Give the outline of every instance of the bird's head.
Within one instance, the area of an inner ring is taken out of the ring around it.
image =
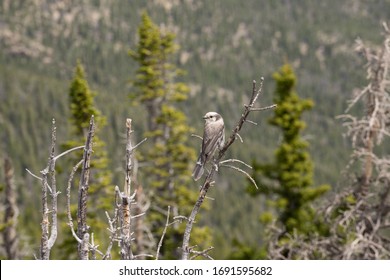
[[[209,112],[202,118],[205,119],[206,124],[207,123],[211,122],[215,122],[221,119],[222,117],[218,113],[214,112]]]

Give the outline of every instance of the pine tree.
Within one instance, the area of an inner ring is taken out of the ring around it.
[[[161,234],[165,223],[165,217],[162,213],[166,212],[168,206],[172,206],[173,215],[188,215],[196,201],[197,190],[191,182],[191,168],[195,160],[195,151],[188,144],[188,138],[192,129],[188,126],[186,115],[176,107],[178,103],[187,99],[188,88],[184,83],[176,81],[183,72],[170,62],[178,47],[174,42],[174,33],[164,33],[154,24],[148,15],[144,12],[138,31],[139,41],[135,51],[130,51],[130,55],[139,65],[133,84],[134,91],[130,95],[131,100],[144,106],[147,113],[147,131],[145,135],[153,143],[147,150],[142,152],[143,160],[150,164],[144,169],[147,176],[145,185],[148,190],[152,205],[148,217],[152,232],[157,240]],[[175,250],[179,247],[184,229],[184,224],[169,230],[164,241],[162,252],[164,258],[177,258],[179,254]],[[208,229],[199,227],[194,234],[194,238],[198,245],[203,245],[209,242]]]
[[[323,185],[318,187],[312,187],[313,181],[313,166],[308,149],[308,143],[301,138],[301,133],[306,126],[305,122],[301,119],[302,114],[313,107],[313,102],[308,99],[301,99],[295,91],[296,77],[293,70],[289,64],[285,64],[278,72],[274,73],[273,77],[276,82],[276,87],[274,101],[277,105],[273,116],[269,121],[270,124],[279,128],[282,133],[282,138],[281,143],[275,154],[275,162],[270,164],[254,164],[255,175],[255,179],[261,187],[256,194],[263,193],[267,198],[267,204],[272,207],[274,213],[267,211],[261,215],[261,221],[265,223],[273,221],[276,213],[279,225],[283,230],[281,238],[286,234],[291,234],[296,233],[305,235],[309,235],[318,232],[325,231],[323,224],[316,218],[314,208],[310,204],[331,188],[327,185]]]
[[[106,121],[94,104],[94,98],[97,94],[89,89],[89,85],[86,79],[84,69],[80,61],[77,61],[73,79],[70,84],[69,93],[69,104],[70,114],[69,121],[71,125],[71,131],[72,139],[61,145],[65,150],[74,147],[84,145],[90,122],[91,115],[94,115],[96,127],[97,127],[94,138],[92,159],[91,164],[91,175],[89,193],[88,215],[90,220],[91,231],[95,236],[95,242],[100,245],[107,239],[105,218],[103,210],[112,209],[112,187],[110,190],[112,179],[111,174],[107,168],[108,164],[107,152],[105,149],[105,142],[99,138],[99,132],[104,126]],[[60,246],[67,256],[76,253],[75,246],[69,247],[69,244],[75,244],[73,237],[63,242]],[[81,160],[83,151],[80,150],[72,153],[72,163],[74,164]],[[72,210],[75,216],[76,211],[76,205],[71,205]],[[63,225],[69,232],[69,227],[66,225],[67,221],[64,221]],[[75,177],[74,186],[77,186],[78,181]],[[74,192],[75,197],[77,192]]]

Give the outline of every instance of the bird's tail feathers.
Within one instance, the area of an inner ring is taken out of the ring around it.
[[[203,164],[202,164],[198,162],[195,167],[193,171],[192,176],[193,177],[195,181],[199,180],[203,174],[204,171]]]

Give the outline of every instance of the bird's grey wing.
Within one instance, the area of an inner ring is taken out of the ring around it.
[[[220,125],[209,125],[205,127],[204,138],[203,137],[202,148],[202,153],[205,157],[205,161],[207,161],[209,157],[213,154],[218,146],[222,136],[223,136],[224,130],[224,125],[222,124]]]

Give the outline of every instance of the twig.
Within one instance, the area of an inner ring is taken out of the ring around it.
[[[160,249],[161,249],[164,237],[166,233],[167,229],[169,225],[170,210],[170,206],[168,206],[167,215],[166,223],[161,237],[157,248],[156,257],[155,259],[158,260],[159,258],[160,253]]]
[[[276,106],[277,108],[277,104],[274,104],[269,106],[258,108],[252,108],[249,110],[254,111],[262,111],[275,108]]]
[[[252,124],[257,126],[258,124],[256,122],[249,120],[245,120],[245,122]],[[253,110],[252,109],[252,111],[253,111]]]
[[[55,157],[54,158],[55,161],[61,157],[67,154],[76,150],[84,148],[84,145],[76,147],[75,147],[63,152],[63,153],[60,154]]]
[[[236,159],[229,159],[227,160],[221,161],[220,164],[225,164],[229,162],[237,162],[242,164],[251,169],[252,169],[252,166],[251,166],[243,161]]]
[[[180,215],[173,217],[173,220],[178,220],[176,221],[182,222],[183,220],[187,220],[189,219],[185,216]]]
[[[212,246],[202,251],[196,251],[192,250],[192,252],[194,255],[189,259],[192,260],[198,257],[199,256],[203,256],[203,257],[208,259],[213,260],[213,258],[207,254],[207,253],[213,249],[215,248],[213,247]]]
[[[227,167],[233,169],[242,173],[249,179],[256,188],[257,190],[258,188],[258,187],[255,181],[248,173],[241,169],[235,166],[224,164],[220,166],[225,167]]]
[[[146,257],[153,258],[153,255],[149,254],[137,254],[139,255],[135,255],[134,258],[134,259],[145,258]]]
[[[145,215],[145,212],[143,212],[134,216],[131,216],[132,219],[134,219],[142,217]]]
[[[242,138],[238,132],[236,135],[239,139],[242,144],[244,142]]]
[[[30,169],[25,168],[25,169],[30,175],[39,180],[42,181],[42,178],[36,175],[29,170]]]
[[[92,260],[96,260],[96,253],[98,245],[95,245],[94,240],[94,234],[92,231],[91,236],[91,241],[90,245],[91,253],[91,258]]]
[[[145,138],[142,140],[134,146],[133,146],[132,150],[136,150],[135,149],[149,139],[147,138]]]
[[[203,140],[203,139],[204,138],[199,135],[195,134],[191,134],[191,137],[200,138],[198,139]]]
[[[113,246],[114,240],[115,238],[116,240],[116,224],[117,220],[118,208],[116,207],[114,211],[114,217],[115,218],[111,219],[107,211],[105,213],[108,220],[109,226],[108,231],[109,229],[110,235],[110,241],[105,254],[103,257],[103,260],[106,260],[111,258],[111,250]]]

